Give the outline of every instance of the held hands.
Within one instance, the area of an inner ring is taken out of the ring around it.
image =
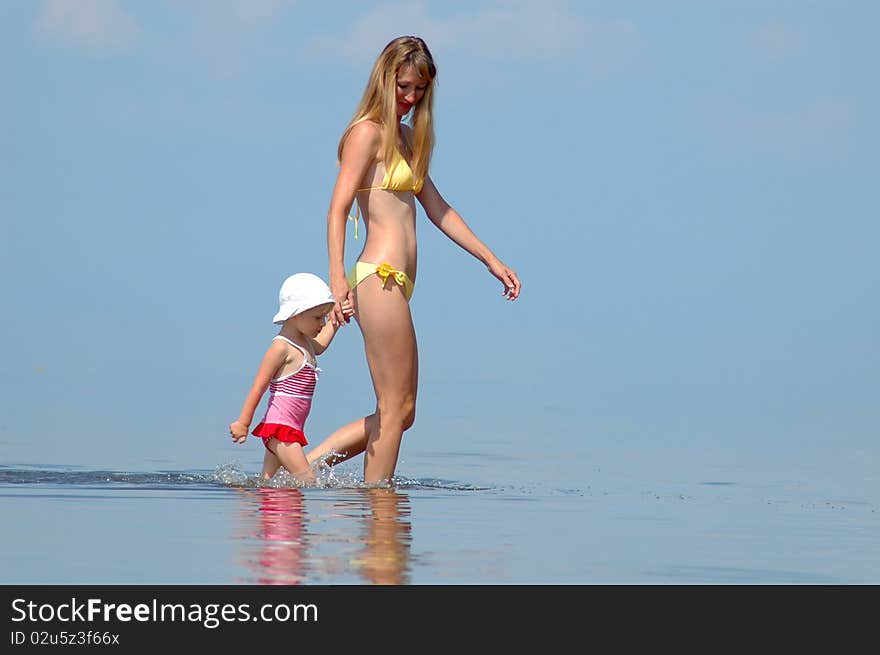
[[[504,284],[504,290],[501,294],[511,301],[515,300],[520,294],[521,284],[515,272],[498,259],[493,259],[487,265],[489,272]]]
[[[337,301],[330,313],[329,317],[334,327],[338,327],[344,323],[348,323],[354,314],[353,305],[353,294],[348,285],[347,280],[344,279],[331,282],[331,290],[332,294]]]
[[[241,444],[246,441],[248,434],[249,426],[238,420],[234,420],[229,426],[229,432],[234,443]]]

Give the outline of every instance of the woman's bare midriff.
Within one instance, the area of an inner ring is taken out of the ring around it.
[[[383,190],[373,190],[358,192],[358,202],[361,209],[367,236],[358,260],[377,264],[387,262],[395,268],[403,271],[415,282],[417,263],[417,252],[415,218],[415,198],[411,192],[398,192]]]

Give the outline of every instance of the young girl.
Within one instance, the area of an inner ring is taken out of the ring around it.
[[[324,352],[334,337],[338,326],[324,320],[334,306],[335,300],[326,283],[311,273],[297,273],[285,279],[279,294],[279,309],[273,323],[282,325],[280,332],[273,340],[264,357],[238,418],[230,424],[229,429],[233,442],[240,443],[246,442],[253,415],[267,388],[271,391],[266,415],[251,433],[263,439],[266,450],[261,475],[262,479],[270,479],[282,466],[300,481],[314,481],[314,475],[303,451],[307,442],[303,429],[310,410],[318,375],[316,356]],[[344,310],[347,316],[351,315],[351,307],[346,303]]]

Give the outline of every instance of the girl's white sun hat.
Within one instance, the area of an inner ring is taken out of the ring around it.
[[[272,321],[276,324],[283,324],[285,320],[317,306],[335,303],[335,299],[326,283],[319,277],[310,273],[298,273],[288,277],[282,284],[279,294],[279,310]]]

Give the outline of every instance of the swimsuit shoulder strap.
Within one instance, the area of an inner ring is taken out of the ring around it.
[[[291,345],[295,347],[302,352],[304,357],[304,361],[311,363],[309,359],[314,357],[302,346],[285,337],[281,335],[276,335],[272,340],[282,340]]]

